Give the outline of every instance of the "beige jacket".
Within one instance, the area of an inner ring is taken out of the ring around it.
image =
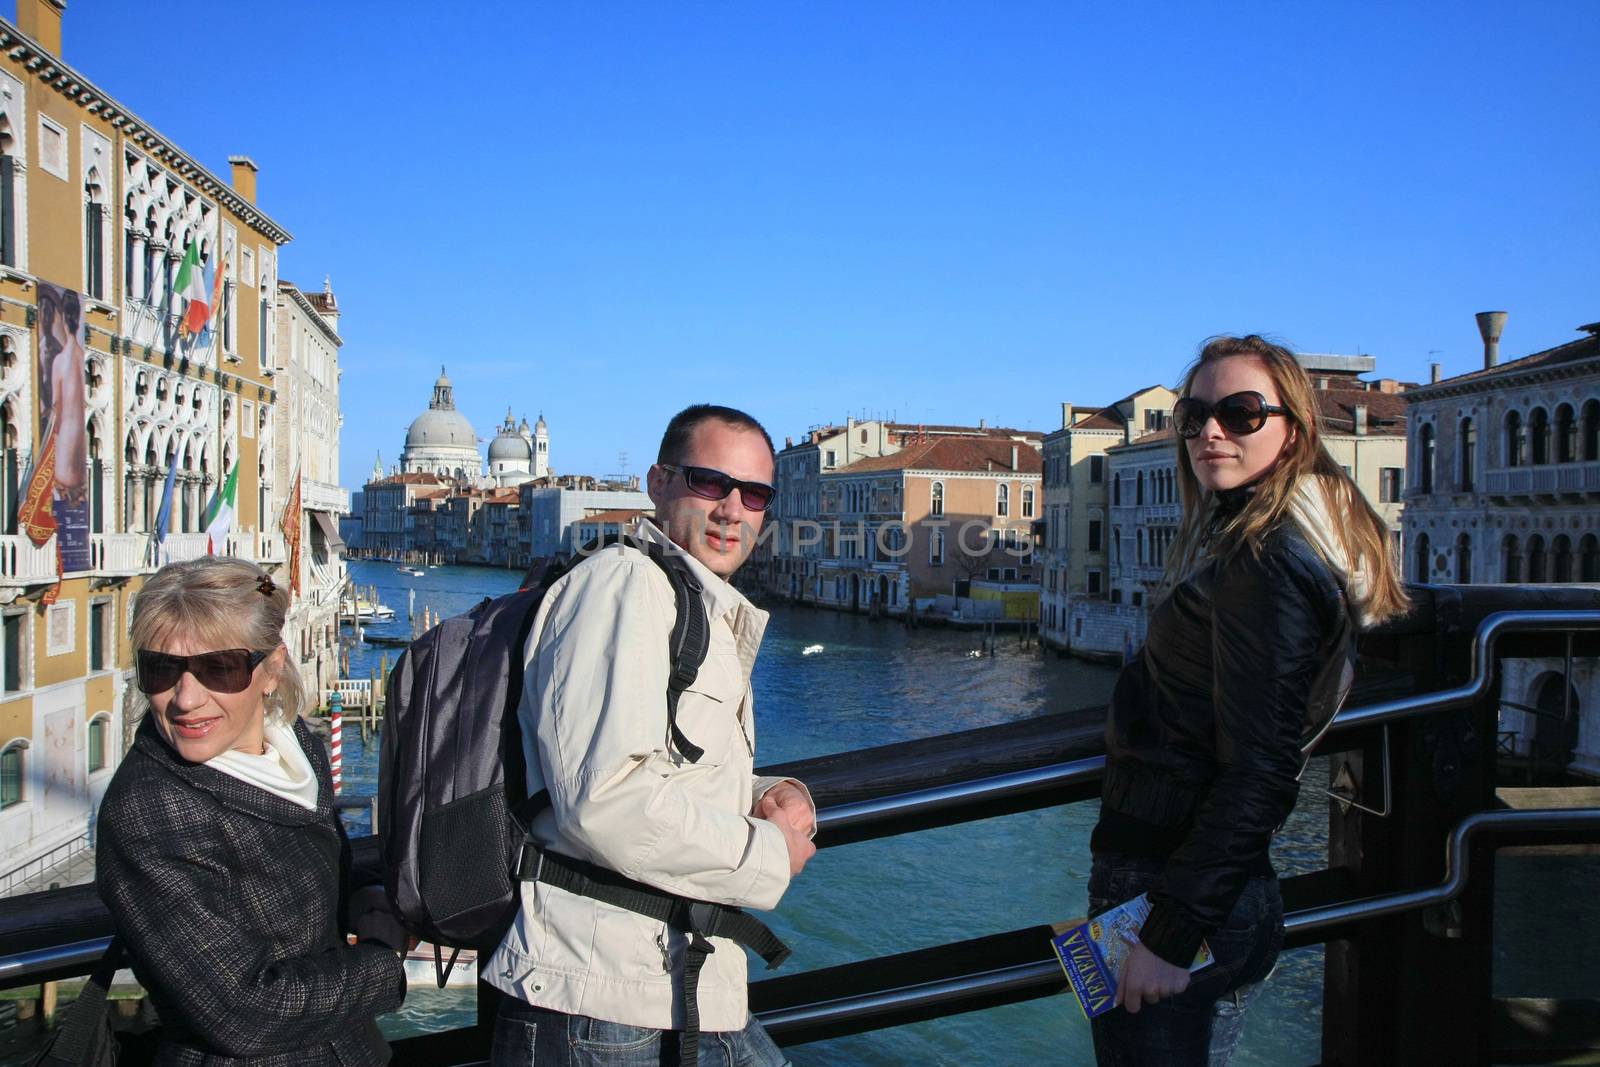
[[[636,548],[617,546],[603,550],[554,584],[539,608],[527,645],[524,692],[519,712],[527,758],[529,793],[549,788],[552,805],[535,819],[532,833],[540,845],[682,896],[759,909],[773,909],[790,882],[788,852],[779,827],[750,815],[761,794],[784,779],[754,777],[754,710],[749,678],[769,616],[691,557],[687,561],[700,580],[711,631],[709,652],[693,687],[681,695],[677,721],[686,738],[706,751],[698,763],[686,762],[668,746],[665,697],[670,667],[667,642],[676,615],[671,585],[658,566]],[[686,937],[649,918],[540,883],[521,884],[522,911],[483,970],[484,980],[534,1006],[638,1026],[680,1030],[685,1024],[679,986]],[[746,952],[734,942],[715,937],[697,992],[703,1030],[739,1030],[748,1022]],[[639,535],[667,545],[665,535],[646,521]]]

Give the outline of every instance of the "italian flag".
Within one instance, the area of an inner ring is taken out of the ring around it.
[[[179,269],[175,282],[175,289],[186,301],[182,324],[186,332],[192,335],[198,334],[206,325],[210,317],[210,294],[204,278],[197,241],[191,241]]]
[[[226,538],[232,527],[236,508],[238,463],[234,465],[223,487],[213,502],[207,517],[208,553],[215,554],[226,547]]]

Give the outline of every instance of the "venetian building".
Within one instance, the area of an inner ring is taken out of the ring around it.
[[[470,422],[454,405],[452,383],[441,367],[428,408],[413,420],[408,430],[400,461],[400,474],[430,473],[460,482],[476,483],[482,478],[482,459],[478,451],[476,434]]]
[[[127,637],[135,596],[159,563],[206,554],[205,508],[232,470],[238,471],[235,518],[222,550],[281,570],[285,547],[260,487],[277,484],[270,426],[279,394],[272,361],[278,256],[291,236],[256,204],[258,168],[245,156],[229,157],[229,178],[221,178],[61,58],[64,4],[57,0],[18,0],[16,24],[0,19],[0,894],[48,873],[86,847],[92,812],[118,764],[143,701],[132,684],[132,654]],[[18,523],[23,478],[56,426],[56,534],[36,545]],[[191,303],[176,285],[186,255],[201,274],[212,312],[197,335],[180,325]],[[169,471],[173,473],[171,519],[158,553],[153,536]],[[54,373],[65,352],[72,375]]]
[[[325,279],[322,290],[306,292],[285,281],[278,282],[276,297],[277,344],[275,370],[279,391],[288,401],[277,406],[274,435],[275,468],[282,473],[268,509],[282,524],[298,477],[300,487],[299,540],[301,547],[299,573],[300,595],[295,598],[285,626],[284,642],[310,693],[322,694],[337,680],[337,615],[339,590],[345,579],[345,546],[338,532],[339,520],[350,512],[349,492],[339,485],[340,379],[339,353],[343,342],[337,330],[340,312],[330,280]]]
[[[533,429],[533,463],[532,472],[535,478],[547,477],[551,473],[549,463],[549,433],[547,424],[541,412]],[[525,433],[527,429],[525,420],[521,428]]]
[[[543,470],[535,471],[536,461],[543,461],[547,456],[548,434],[542,415],[538,424],[540,437],[536,442],[534,432],[524,418],[518,426],[509,407],[505,421],[488,448],[489,476],[497,487],[513,487],[544,474]]]
[[[1404,394],[1410,405],[1410,459],[1404,509],[1404,575],[1411,582],[1465,583],[1600,583],[1600,322],[1581,326],[1578,339],[1500,364],[1499,335],[1506,316],[1498,312],[1480,315],[1485,345],[1483,367],[1454,377],[1435,380]],[[1541,761],[1600,777],[1600,676],[1591,660],[1575,661],[1570,678],[1561,660],[1508,660],[1504,666],[1502,727],[1519,755],[1536,748]],[[1523,708],[1539,708],[1545,715],[1524,713]]]

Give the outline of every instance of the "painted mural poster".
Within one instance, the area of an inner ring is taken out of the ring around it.
[[[52,530],[57,535],[61,573],[90,570],[89,516],[85,378],[85,321],[80,294],[42,281],[38,283],[38,369],[40,421],[43,442],[28,483],[21,519],[32,541],[41,545]]]
[[[54,830],[83,818],[87,797],[84,776],[80,732],[83,728],[83,706],[78,704],[58,708],[42,715],[43,737],[41,767],[42,771],[39,827],[46,831]]]

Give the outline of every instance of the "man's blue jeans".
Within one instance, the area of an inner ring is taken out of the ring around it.
[[[1283,906],[1276,877],[1250,877],[1236,905],[1221,927],[1206,939],[1216,962],[1194,974],[1186,992],[1144,1007],[1134,1015],[1119,1007],[1091,1021],[1097,1060],[1101,1067],[1226,1067],[1241,1037],[1245,1011],[1275,964],[1283,939]],[[1166,862],[1161,858],[1112,855],[1095,855],[1089,883],[1089,910],[1091,917],[1149,890]]]
[[[551,1011],[532,1006],[512,996],[501,1001],[493,1037],[490,1067],[670,1067],[679,1063],[679,1034]],[[699,1062],[705,1067],[789,1067],[789,1062],[753,1016],[743,1030],[734,1032],[701,1032],[699,1039]]]

